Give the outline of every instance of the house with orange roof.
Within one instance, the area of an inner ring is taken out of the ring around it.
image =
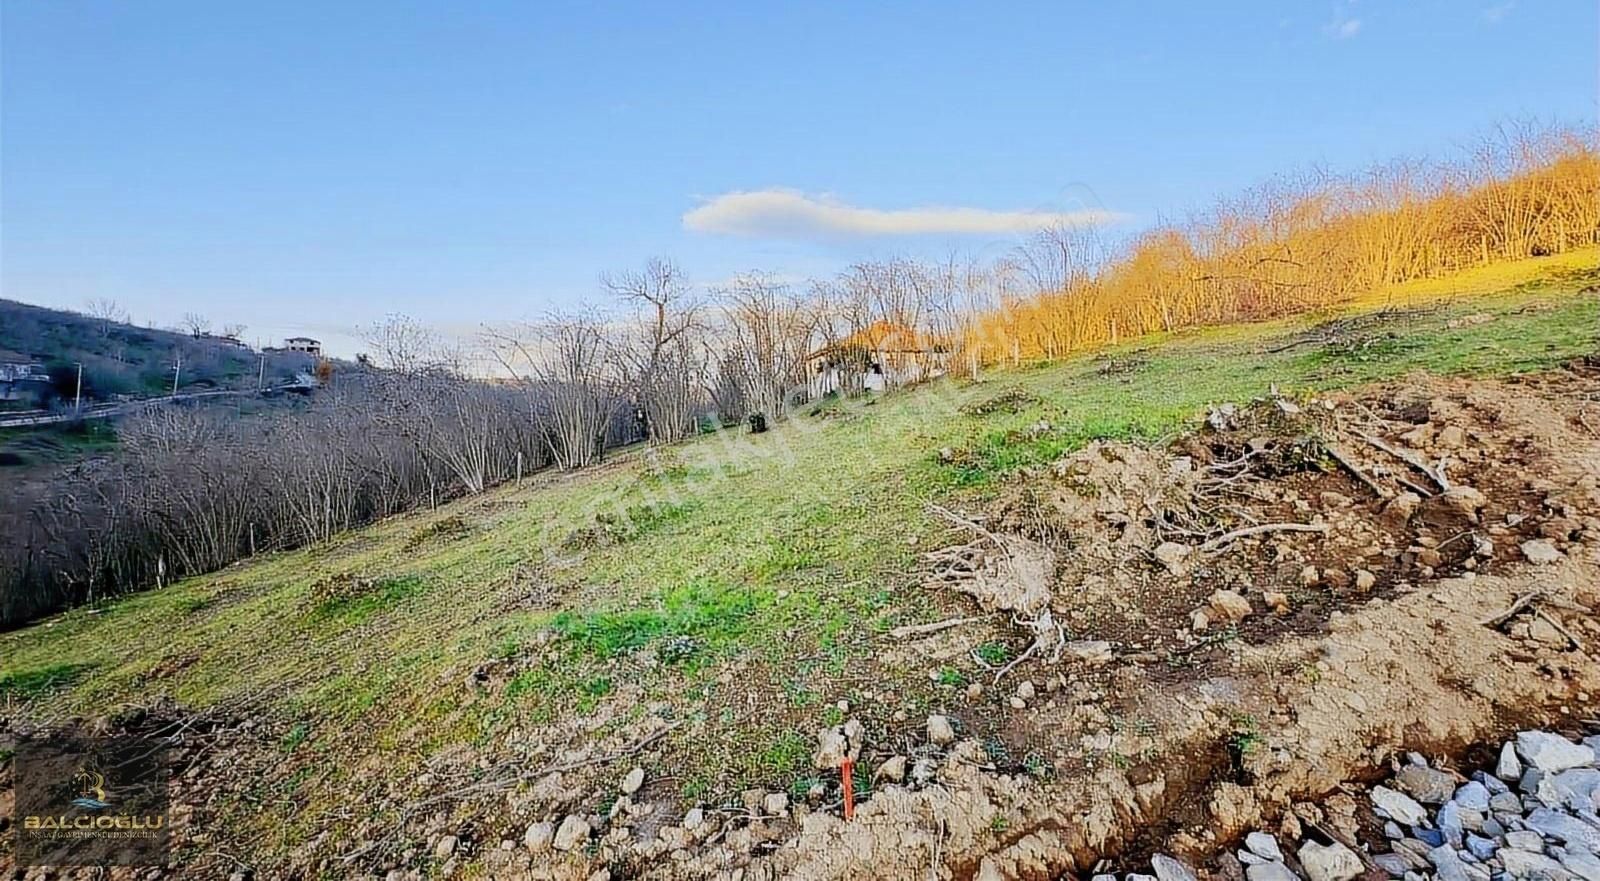
[[[811,352],[806,359],[808,389],[813,399],[837,392],[849,393],[861,390],[880,391],[942,376],[947,371],[950,357],[950,346],[943,341],[901,324],[880,320],[844,338]]]

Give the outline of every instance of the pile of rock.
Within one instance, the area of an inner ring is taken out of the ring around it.
[[[1388,846],[1362,847],[1352,840],[1306,839],[1293,848],[1281,848],[1278,839],[1264,832],[1250,832],[1237,854],[1220,859],[1222,877],[1238,876],[1240,866],[1247,881],[1353,881],[1359,877],[1449,881],[1600,881],[1600,767],[1600,735],[1576,742],[1549,731],[1523,731],[1502,747],[1495,767],[1474,772],[1469,779],[1431,765],[1422,757],[1413,753],[1392,779],[1371,789],[1369,799]],[[1160,853],[1152,858],[1152,875],[1128,873],[1123,881],[1194,881],[1196,873],[1180,861]],[[1095,875],[1091,881],[1117,881],[1116,875]]]

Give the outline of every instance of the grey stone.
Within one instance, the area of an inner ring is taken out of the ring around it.
[[[765,795],[762,802],[763,812],[771,816],[783,816],[787,814],[789,803],[788,794],[774,792]]]
[[[1465,809],[1480,812],[1489,811],[1490,794],[1487,788],[1481,782],[1473,781],[1463,785],[1455,791],[1452,801]]]
[[[1450,798],[1456,787],[1455,777],[1449,773],[1421,765],[1411,764],[1400,769],[1395,778],[1396,786],[1424,804],[1441,804]]]
[[[1243,864],[1247,866],[1252,866],[1267,863],[1273,861],[1243,849],[1236,851],[1236,858]]]
[[[1521,799],[1514,793],[1507,792],[1495,795],[1490,799],[1490,807],[1492,811],[1500,812],[1521,813],[1522,809]]]
[[[1391,840],[1398,840],[1404,837],[1403,829],[1397,824],[1391,820],[1385,822],[1383,829],[1385,836]]]
[[[1157,879],[1152,875],[1137,873],[1128,873],[1125,877],[1125,881],[1157,881]]]
[[[1113,874],[1099,874],[1091,876],[1090,881],[1118,881],[1117,877]]]
[[[1554,733],[1534,730],[1519,732],[1516,738],[1517,753],[1524,761],[1543,772],[1552,773],[1576,767],[1595,764],[1595,751],[1586,745],[1572,742]]]
[[[1413,826],[1412,831],[1413,835],[1418,839],[1426,843],[1430,849],[1444,844],[1446,839],[1442,832],[1438,830],[1418,827]]]
[[[1557,848],[1555,854],[1561,865],[1571,872],[1587,881],[1600,881],[1600,859],[1593,854],[1581,849]]]
[[[1505,834],[1505,828],[1500,822],[1492,817],[1484,821],[1482,828],[1479,830],[1482,835],[1492,838],[1499,838]]]
[[[1283,862],[1271,861],[1247,867],[1246,874],[1248,881],[1301,881]]]
[[[1278,843],[1274,836],[1263,832],[1256,831],[1245,835],[1245,846],[1251,852],[1268,860],[1283,861],[1283,855]]]
[[[1596,790],[1600,787],[1600,770],[1587,767],[1579,767],[1560,772],[1546,779],[1565,795],[1564,801],[1570,804],[1574,796],[1593,802]]]
[[[1163,854],[1154,854],[1151,858],[1152,867],[1157,878],[1161,881],[1198,881],[1192,869],[1180,861],[1170,856]]]
[[[1518,783],[1518,789],[1526,795],[1535,795],[1545,775],[1545,773],[1535,768],[1530,767],[1525,769]]]
[[[1562,559],[1563,555],[1549,540],[1537,539],[1521,542],[1520,549],[1525,559],[1529,562],[1536,565],[1544,565],[1554,563]]]
[[[1495,772],[1498,778],[1509,783],[1518,780],[1522,773],[1522,764],[1517,754],[1513,743],[1507,742],[1502,748]]]
[[[1503,868],[1511,878],[1534,878],[1555,881],[1568,878],[1570,874],[1555,860],[1542,854],[1523,850],[1505,850],[1500,855]]]
[[[1505,846],[1512,849],[1542,852],[1544,845],[1544,837],[1538,831],[1526,830],[1508,832],[1505,836]]]
[[[592,831],[588,821],[576,815],[568,815],[561,823],[556,832],[552,843],[555,849],[563,851],[572,851],[587,843]]]
[[[953,743],[956,737],[953,725],[948,717],[941,715],[933,715],[927,719],[927,734],[930,741],[936,745],[944,746]]]
[[[1528,827],[1542,834],[1559,840],[1569,845],[1579,845],[1592,852],[1600,851],[1600,828],[1589,825],[1570,815],[1544,808],[1534,811],[1525,818]]]
[[[1491,774],[1479,771],[1473,775],[1473,779],[1483,784],[1491,795],[1503,793],[1510,791],[1510,788],[1507,783],[1498,777]]]
[[[531,852],[536,854],[548,851],[551,847],[554,835],[554,825],[547,821],[532,823],[527,829],[523,838],[523,844]]]
[[[1372,859],[1376,865],[1392,878],[1401,878],[1410,870],[1410,864],[1402,855],[1392,853],[1374,855]]]
[[[879,765],[874,774],[874,779],[897,783],[903,782],[906,776],[909,762],[905,756],[896,755],[889,758]]]
[[[1298,857],[1311,881],[1349,881],[1362,874],[1364,867],[1358,856],[1346,846],[1337,842],[1325,845],[1314,842],[1306,842],[1299,848]]]
[[[645,775],[644,769],[639,767],[635,767],[626,775],[621,784],[621,790],[623,794],[630,795],[637,793],[644,783]]]
[[[1435,821],[1445,841],[1453,848],[1460,849],[1463,845],[1464,829],[1459,805],[1453,801],[1442,806],[1438,812]]]
[[[1383,815],[1403,824],[1414,826],[1421,824],[1427,817],[1427,812],[1420,804],[1409,796],[1384,786],[1374,786],[1370,796],[1371,800]]]
[[[1476,835],[1467,835],[1465,844],[1468,850],[1478,861],[1487,861],[1499,847],[1494,840]]]
[[[1434,848],[1429,854],[1429,859],[1435,868],[1438,881],[1469,881],[1464,864],[1455,849],[1447,845]]]

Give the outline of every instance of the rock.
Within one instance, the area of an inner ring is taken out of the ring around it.
[[[1592,852],[1600,852],[1600,829],[1567,814],[1546,808],[1539,808],[1528,815],[1524,821],[1529,828],[1549,837],[1555,838],[1567,844],[1580,846]]]
[[[1460,849],[1463,845],[1464,830],[1460,806],[1453,802],[1449,802],[1443,805],[1437,813],[1435,819],[1438,829],[1451,848]]]
[[[1308,587],[1314,586],[1320,582],[1321,578],[1319,570],[1314,566],[1309,565],[1302,568],[1299,578],[1302,585]]]
[[[814,766],[819,770],[831,770],[840,767],[846,758],[857,760],[862,746],[864,729],[859,720],[850,718],[846,723],[821,730],[818,735],[818,748],[813,757]]]
[[[1600,881],[1600,857],[1582,850],[1574,849],[1558,848],[1555,852],[1556,857],[1564,868],[1586,881]]]
[[[1066,643],[1063,652],[1065,656],[1092,666],[1099,666],[1109,662],[1113,659],[1112,646],[1110,642],[1101,640],[1079,640]]]
[[[986,856],[981,861],[977,872],[973,881],[1007,881],[1006,875],[1001,870],[993,857]]]
[[[1031,701],[1036,695],[1036,689],[1033,683],[1029,680],[1024,680],[1018,685],[1015,696],[1025,701]]]
[[[1376,854],[1372,858],[1376,865],[1392,878],[1401,878],[1411,869],[1408,861],[1403,857],[1395,853]]]
[[[896,755],[891,757],[880,764],[874,773],[874,781],[880,780],[895,783],[903,782],[907,773],[908,761],[905,756]]]
[[[1152,867],[1158,881],[1198,881],[1192,869],[1180,861],[1164,854],[1154,854],[1151,859]]]
[[[1298,857],[1310,881],[1350,881],[1362,874],[1364,867],[1358,856],[1347,847],[1337,842],[1325,846],[1309,840],[1299,848]]]
[[[1427,817],[1427,811],[1411,797],[1382,785],[1374,787],[1370,795],[1372,802],[1385,816],[1403,824],[1413,826],[1420,825]]]
[[[1516,737],[1516,751],[1525,762],[1542,772],[1553,773],[1576,767],[1594,765],[1596,760],[1595,752],[1588,746],[1572,742],[1559,735],[1548,732],[1534,730],[1519,732]]]
[[[1354,575],[1354,583],[1357,590],[1364,592],[1370,591],[1375,586],[1376,580],[1376,576],[1370,571],[1366,569],[1356,569]]]
[[[1450,799],[1455,790],[1455,777],[1449,773],[1424,766],[1409,764],[1401,769],[1396,775],[1395,781],[1398,788],[1409,794],[1418,801],[1427,804],[1442,804]]]
[[[917,760],[913,765],[911,771],[911,780],[918,785],[924,785],[936,778],[937,770],[937,764],[933,759],[925,757]]]
[[[1495,774],[1502,781],[1512,782],[1518,780],[1522,773],[1522,764],[1516,753],[1514,743],[1508,742],[1503,745],[1496,767]]]
[[[763,812],[768,815],[775,816],[786,816],[789,805],[789,797],[783,793],[770,793],[764,796],[762,803]]]
[[[637,793],[642,786],[645,778],[645,770],[639,767],[635,767],[625,776],[621,784],[621,790],[623,794],[630,795]]]
[[[1290,602],[1287,594],[1281,592],[1269,591],[1265,591],[1262,595],[1263,600],[1272,612],[1282,615],[1290,612]]]
[[[450,835],[445,835],[436,844],[434,850],[435,856],[440,859],[447,859],[455,853],[459,842],[458,836]]]
[[[1430,521],[1463,519],[1476,523],[1479,518],[1479,513],[1487,502],[1486,497],[1479,491],[1469,486],[1456,485],[1429,500],[1427,504],[1427,517]]]
[[[700,832],[701,828],[705,823],[705,814],[703,809],[699,807],[695,807],[687,811],[682,822],[681,827],[688,832],[692,834],[696,834]]]
[[[1535,878],[1553,881],[1565,878],[1567,873],[1557,861],[1543,854],[1519,849],[1509,849],[1499,853],[1502,866],[1509,877],[1516,879],[1525,878]]]
[[[545,820],[529,825],[523,837],[523,846],[534,854],[544,853],[551,848],[554,836],[554,824]]]
[[[1388,527],[1397,529],[1405,527],[1420,508],[1422,501],[1420,496],[1411,492],[1403,492],[1392,498],[1384,507],[1380,515],[1380,521]]]
[[[1196,632],[1203,632],[1209,628],[1210,621],[1209,617],[1205,611],[1201,609],[1196,609],[1190,614],[1191,629]]]
[[[1477,781],[1472,781],[1462,785],[1456,790],[1452,800],[1466,810],[1475,811],[1480,813],[1488,811],[1490,807],[1490,796],[1489,791],[1485,785]]]
[[[1519,830],[1506,833],[1505,838],[1505,844],[1507,848],[1537,852],[1543,852],[1544,838],[1539,832],[1530,830]]]
[[[1248,881],[1301,881],[1284,863],[1277,861],[1269,861],[1264,863],[1248,866],[1245,871]]]
[[[1481,861],[1488,861],[1498,849],[1496,842],[1491,839],[1482,836],[1469,834],[1466,838],[1465,845],[1474,857]]]
[[[954,742],[956,738],[956,734],[950,719],[943,715],[931,715],[927,721],[927,735],[929,740],[936,745],[946,746]]]
[[[1438,446],[1448,449],[1455,449],[1463,446],[1466,441],[1465,431],[1457,425],[1447,425],[1437,435],[1436,442]]]
[[[591,826],[584,818],[574,815],[569,815],[563,819],[553,838],[552,845],[556,850],[565,851],[575,850],[587,843],[591,834]]]
[[[1541,539],[1525,541],[1520,545],[1520,549],[1525,559],[1530,563],[1537,565],[1543,565],[1555,563],[1562,559],[1563,555],[1549,540]]]
[[[1025,709],[1027,706],[1027,702],[1019,697],[1014,696],[1009,699],[1009,704],[1012,709],[1019,710]]]
[[[1156,560],[1172,574],[1179,575],[1183,573],[1185,566],[1185,562],[1193,550],[1192,546],[1176,542],[1162,542],[1154,549],[1153,554]]]
[[[1528,637],[1533,641],[1547,645],[1558,646],[1566,646],[1567,638],[1563,633],[1542,616],[1533,618],[1528,624]]]
[[[1248,601],[1237,592],[1230,590],[1216,590],[1208,597],[1207,610],[1209,615],[1217,620],[1238,621],[1248,617],[1253,611]]]
[[[1281,861],[1284,857],[1275,837],[1267,833],[1256,831],[1248,834],[1245,838],[1245,846],[1250,852],[1268,860]]]
[[[1470,881],[1464,864],[1454,848],[1447,845],[1435,848],[1428,853],[1428,858],[1435,868],[1437,881]]]
[[[1491,797],[1490,804],[1491,810],[1500,813],[1511,813],[1520,814],[1522,810],[1521,799],[1514,793],[1506,792],[1497,794]]]

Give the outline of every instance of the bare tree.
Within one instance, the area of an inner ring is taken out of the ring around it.
[[[565,471],[597,463],[603,455],[608,427],[619,400],[619,377],[613,361],[615,351],[603,322],[593,314],[553,316],[544,322],[506,330],[486,330],[489,348],[506,372],[520,379],[532,401],[532,413],[552,461]]]
[[[805,357],[813,340],[817,311],[787,285],[773,280],[763,273],[743,273],[719,291],[729,340],[727,350],[743,396],[751,412],[763,414],[774,421],[785,418],[789,394],[805,382]]]
[[[681,440],[694,431],[694,407],[702,397],[706,362],[696,336],[699,332],[699,304],[693,301],[683,272],[668,258],[651,258],[641,270],[601,274],[601,284],[615,296],[639,309],[634,325],[625,329],[616,350],[629,385],[645,418],[648,439],[656,445]]]
[[[97,320],[99,333],[103,337],[109,336],[114,324],[130,324],[131,316],[116,300],[108,298],[95,298],[87,301],[85,314]]]
[[[181,320],[180,327],[192,336],[197,338],[207,335],[212,327],[211,321],[203,315],[195,312],[186,312]]]

